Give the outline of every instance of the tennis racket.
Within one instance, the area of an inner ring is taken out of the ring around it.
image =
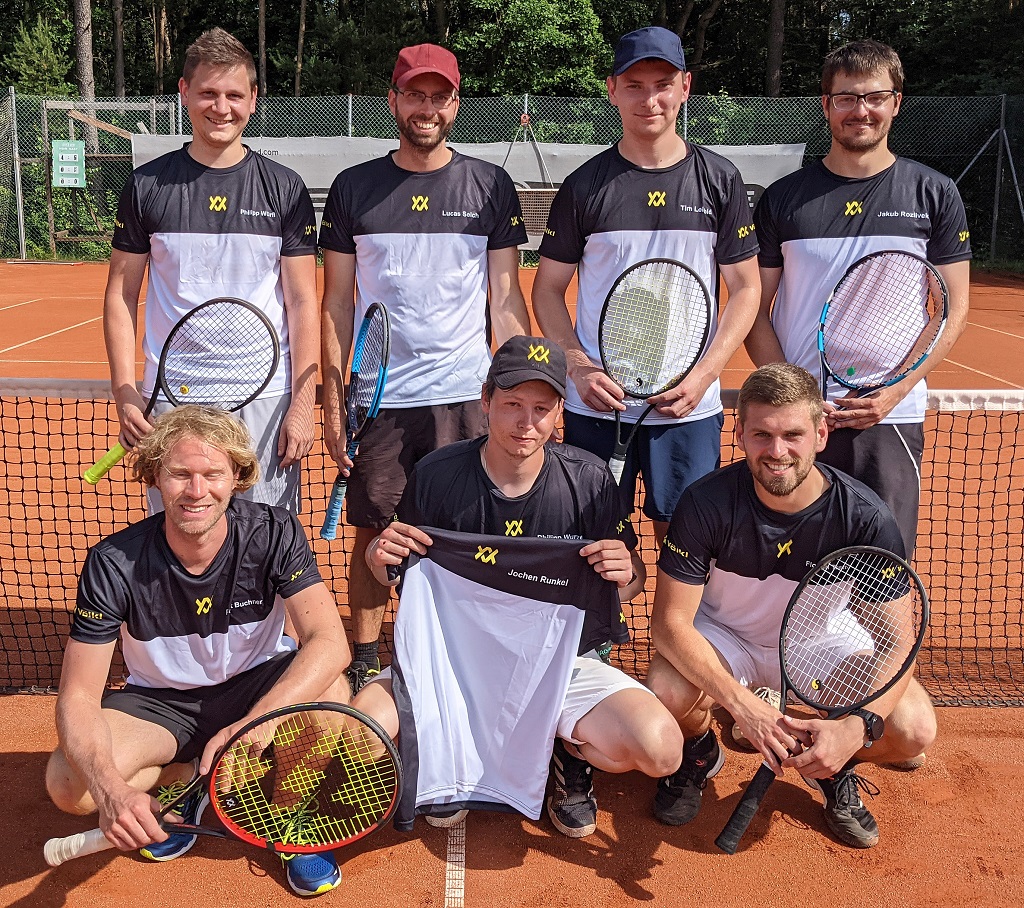
[[[694,271],[681,263],[667,259],[650,259],[630,267],[616,279],[604,303],[599,322],[599,349],[604,370],[622,389],[627,397],[645,399],[671,389],[681,382],[700,358],[709,335],[712,318],[711,298],[704,283]],[[648,404],[623,441],[620,410],[615,410],[615,447],[608,464],[617,484],[621,480],[627,451],[641,424],[654,407]]]
[[[817,340],[821,364],[823,397],[827,400],[829,379],[859,396],[900,381],[924,362],[942,335],[948,314],[948,291],[942,278],[933,266],[919,256],[899,251],[882,251],[861,258],[848,269],[824,305],[819,322]]]
[[[236,411],[252,401],[266,388],[277,369],[280,358],[280,345],[276,331],[265,314],[247,301],[222,296],[206,302],[187,312],[171,329],[160,353],[155,386],[143,415],[148,419],[160,395],[173,405],[192,404],[216,405],[229,411]],[[118,442],[93,466],[84,472],[83,477],[89,484],[95,484],[126,455],[126,449]]]
[[[223,829],[181,824],[161,824],[168,833],[189,833],[225,837],[229,834],[251,844],[279,853],[310,853],[330,850],[355,841],[381,827],[397,808],[403,777],[399,756],[389,736],[374,720],[347,706],[335,703],[308,703],[278,709],[249,722],[221,750],[208,774],[194,778],[176,801],[163,809],[159,818],[179,809],[184,801],[198,789],[207,788],[213,809]],[[43,848],[46,862],[52,867],[74,858],[113,848],[99,828],[88,832],[48,840]]]
[[[371,305],[365,314],[355,343],[350,381],[346,398],[346,420],[347,456],[352,460],[356,455],[360,441],[379,412],[387,379],[390,350],[390,328],[388,314],[384,305],[378,302]],[[320,537],[327,540],[335,540],[347,487],[347,479],[340,471],[333,485]]]
[[[887,551],[871,547],[853,547],[840,550],[823,558],[802,580],[787,606],[780,633],[781,703],[784,711],[788,692],[832,720],[849,715],[889,691],[912,666],[922,642],[928,620],[928,600],[921,581],[905,560]],[[768,764],[761,765],[715,843],[724,853],[733,854],[776,776]]]

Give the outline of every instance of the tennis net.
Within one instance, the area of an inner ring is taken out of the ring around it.
[[[932,392],[927,423],[920,536],[915,561],[932,601],[932,623],[919,660],[919,677],[937,702],[950,705],[1024,705],[1024,460],[1016,450],[1022,427],[1024,392]],[[75,602],[77,576],[89,546],[110,533],[145,516],[144,496],[122,465],[94,488],[80,480],[81,472],[107,450],[118,430],[106,382],[0,379],[0,445],[0,631],[3,653],[0,663],[0,690],[53,690],[59,679],[61,655]],[[336,470],[318,439],[305,463],[303,520],[325,580],[336,594],[343,616],[347,616],[347,570],[352,531],[328,544],[317,535]],[[626,607],[633,641],[616,648],[612,658],[630,673],[642,677],[650,657],[650,614],[655,578],[651,569],[646,592]],[[722,449],[723,464],[738,458],[731,435],[735,392],[726,392],[727,417]],[[638,526],[644,558],[653,565],[657,552],[651,526],[644,518]],[[123,677],[123,665],[115,661],[111,679],[114,684]],[[385,620],[385,642],[390,645],[391,612]]]

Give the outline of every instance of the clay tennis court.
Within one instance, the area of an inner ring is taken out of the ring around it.
[[[729,858],[711,844],[758,764],[757,757],[729,749],[725,768],[709,785],[702,813],[693,824],[676,830],[659,825],[649,814],[654,782],[639,775],[597,774],[599,831],[585,840],[570,841],[557,833],[545,819],[535,822],[507,814],[471,814],[465,826],[464,859],[457,838],[420,821],[411,835],[388,830],[337,855],[346,877],[342,887],[320,899],[325,904],[463,905],[507,906],[734,905],[877,905],[1018,904],[1024,895],[1024,801],[1020,784],[1024,762],[1018,734],[1024,709],[956,708],[940,709],[940,737],[923,769],[908,774],[865,765],[863,773],[883,790],[870,806],[881,826],[882,842],[868,852],[854,852],[836,843],[824,830],[820,801],[794,776],[775,786],[740,853]],[[232,842],[202,840],[188,856],[161,866],[127,855],[106,852],[49,871],[40,856],[44,839],[89,828],[89,820],[63,815],[50,805],[42,785],[46,757],[55,744],[52,696],[11,695],[0,698],[0,781],[14,805],[8,813],[8,857],[0,870],[0,906],[168,905],[278,905],[292,899],[277,859]],[[0,265],[0,377],[107,379],[100,316],[106,265]],[[1024,280],[979,274],[972,288],[971,323],[947,361],[930,376],[931,387],[1018,390],[1024,387]],[[71,539],[55,554],[47,546],[63,532],[59,516],[74,494],[40,480],[37,507],[43,517],[36,553],[25,566],[0,555],[6,589],[57,586],[73,556],[85,543]],[[983,556],[957,594],[962,554],[942,564],[946,620],[954,620],[953,607],[997,609],[1011,590],[982,590]],[[52,438],[47,453],[23,452],[26,462],[45,463],[41,477],[68,458],[89,459],[67,439]],[[949,534],[949,544],[977,550],[986,524],[931,527]],[[0,507],[0,550],[17,528],[7,505],[13,489],[5,480]],[[740,353],[723,376],[723,387],[738,387],[750,364]],[[103,499],[112,529],[125,517],[127,502]],[[982,482],[989,468],[984,454],[963,482]],[[1006,507],[1020,516],[1021,501],[1012,497]],[[8,609],[25,607],[8,592]],[[317,558],[325,557],[324,543],[316,541]],[[527,293],[533,272],[522,272]],[[1013,445],[1012,437],[991,444]]]

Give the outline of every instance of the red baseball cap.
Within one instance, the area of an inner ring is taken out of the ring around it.
[[[398,88],[402,88],[413,78],[424,73],[435,73],[447,79],[457,91],[460,85],[460,75],[457,60],[450,51],[437,45],[426,43],[404,48],[399,53],[392,77],[392,84]]]

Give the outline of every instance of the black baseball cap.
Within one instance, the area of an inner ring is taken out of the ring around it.
[[[545,338],[524,336],[514,336],[504,343],[494,354],[487,377],[503,390],[508,390],[527,381],[538,380],[546,382],[564,399],[566,394],[567,371],[565,354],[559,345]]]
[[[622,36],[616,46],[614,59],[613,76],[617,76],[639,61],[646,59],[658,59],[666,61],[682,72],[686,69],[683,50],[680,38],[676,33],[662,27],[649,27],[634,31]]]

